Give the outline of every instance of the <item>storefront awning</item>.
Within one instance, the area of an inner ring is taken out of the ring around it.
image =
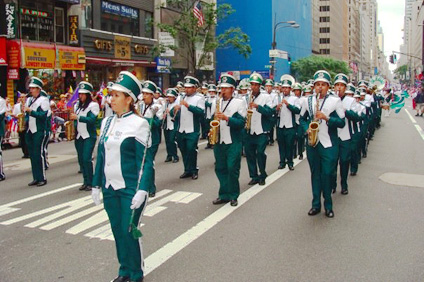
[[[145,60],[128,60],[114,59],[95,57],[86,57],[86,60],[87,64],[111,65],[129,66],[138,65],[136,66],[152,67],[156,66],[156,62],[152,61],[152,62]]]

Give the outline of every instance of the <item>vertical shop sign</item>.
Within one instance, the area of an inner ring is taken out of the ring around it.
[[[12,39],[16,37],[16,4],[14,3],[7,3],[9,4],[5,4],[6,20],[6,34],[8,38]]]
[[[69,16],[69,44],[72,45],[78,45],[79,43],[78,26],[79,26],[78,22],[79,20],[77,15],[71,15],[73,16]]]
[[[115,58],[126,59],[131,59],[131,39],[127,37],[119,36],[115,36]]]

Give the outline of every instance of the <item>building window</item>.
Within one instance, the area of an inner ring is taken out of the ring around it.
[[[140,36],[139,19],[140,14],[139,10],[131,7],[106,1],[102,1],[101,10],[102,8],[101,22],[101,26],[102,30],[107,31],[129,35],[136,36]]]
[[[323,12],[329,12],[330,10],[330,6],[320,6],[320,11]]]
[[[326,17],[320,17],[320,22],[330,22],[330,17],[328,16]]]
[[[145,34],[144,36],[148,38],[153,38],[153,14],[149,12],[146,11],[145,14],[145,19],[144,23]]]
[[[92,28],[92,0],[81,0],[81,27],[84,28]]]
[[[320,49],[320,54],[322,54],[329,55],[330,53],[330,49]]]
[[[64,9],[62,8],[55,7],[55,42],[64,43],[65,43],[65,22]]]
[[[330,38],[320,38],[320,44],[329,44],[330,42]]]
[[[330,27],[323,27],[321,28],[320,29],[320,33],[330,33]]]

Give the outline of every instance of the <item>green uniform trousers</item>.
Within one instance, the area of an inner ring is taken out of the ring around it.
[[[266,159],[267,157],[265,152],[268,141],[268,133],[263,133],[258,135],[254,134],[254,135],[249,134],[246,138],[245,149],[246,158],[248,167],[249,173],[250,178],[257,181],[265,180],[267,176],[266,171]],[[259,168],[259,174],[257,173]]]
[[[303,153],[305,149],[305,131],[303,127],[299,125],[297,125],[296,128],[296,132],[294,150],[294,158],[298,156],[299,155],[303,155]]]
[[[332,183],[337,167],[338,154],[339,148],[338,144],[332,144],[333,146],[325,149],[319,142],[316,147],[306,146],[308,163],[309,163],[311,173],[312,191],[313,197],[312,204],[312,208],[321,209],[321,194],[323,195],[324,201],[324,208],[327,210],[332,210],[332,200],[331,196],[332,190]]]
[[[294,146],[296,133],[296,129],[295,127],[289,128],[281,128],[277,127],[277,139],[279,150],[280,160],[279,164],[284,167],[287,163],[289,166],[293,166],[293,160]]]
[[[48,169],[49,165],[48,160],[48,147],[50,136],[50,131],[46,131],[43,140],[43,156],[45,169]]]
[[[174,130],[169,130],[165,129],[164,132],[165,142],[166,144],[167,158],[179,159],[178,157],[177,150],[176,135],[176,131]]]
[[[219,198],[223,200],[237,200],[240,193],[239,177],[240,173],[241,159],[242,143],[240,142],[229,144],[215,144],[214,149],[214,154],[216,162],[215,165],[215,172],[218,178],[220,184],[219,191]]]
[[[146,156],[145,165],[143,169],[143,173],[148,180],[146,181],[147,185],[146,189],[148,193],[156,193],[155,176],[155,157],[157,153],[159,145],[160,144],[155,144],[148,148],[146,152]]]
[[[132,280],[136,281],[143,277],[143,254],[141,246],[141,239],[134,239],[132,235],[129,231],[130,220],[132,211],[130,208],[133,196],[135,195],[135,189],[127,188],[116,190],[114,190],[110,185],[108,189],[102,188],[104,207],[108,215],[115,241],[118,261],[120,265],[118,276],[128,276]],[[147,202],[147,198],[140,208],[135,211],[133,221],[137,227]]]
[[[350,169],[351,173],[357,173],[359,164],[360,156],[360,147],[359,145],[361,141],[361,136],[362,132],[358,132],[358,133],[353,134],[351,142],[351,162]]]
[[[43,144],[43,140],[45,136],[44,131],[40,132],[32,133],[29,130],[26,135],[26,142],[27,144],[31,162],[33,178],[33,180],[38,181],[45,181],[46,179],[44,162],[43,157],[43,151],[44,149]]]
[[[338,161],[340,169],[340,175],[341,181],[340,179],[341,189],[343,190],[347,190],[348,188],[347,180],[349,171],[349,167],[351,160],[351,150],[352,144],[351,140],[347,140],[345,141],[339,140],[339,156]],[[336,172],[333,183],[333,189],[336,190],[337,186],[337,169],[336,167]]]
[[[199,138],[199,132],[187,133],[183,133],[177,132],[177,142],[180,149],[183,160],[184,168],[184,172],[192,174],[198,172],[197,163],[197,152],[198,146],[197,146]]]
[[[361,127],[361,131],[362,135],[361,138],[360,151],[363,155],[367,155],[367,151],[368,143],[367,141],[369,124],[367,123],[366,123]]]
[[[81,138],[75,139],[75,147],[77,152],[78,160],[83,176],[83,184],[88,186],[92,186],[93,174],[93,168],[92,155],[96,142],[96,137],[90,137],[85,139]]]

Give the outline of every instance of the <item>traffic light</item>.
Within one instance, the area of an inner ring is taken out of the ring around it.
[[[390,55],[389,60],[390,63],[394,64],[394,55]]]
[[[396,63],[397,63],[397,58],[396,54],[393,54],[393,62]]]
[[[288,65],[291,65],[291,58],[292,57],[288,56]]]

